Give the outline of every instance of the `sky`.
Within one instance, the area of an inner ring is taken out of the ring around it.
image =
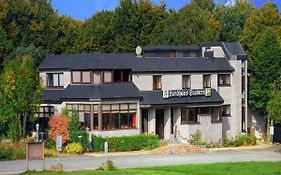
[[[59,14],[64,15],[70,16],[76,19],[83,21],[88,18],[89,18],[93,15],[98,11],[105,10],[114,10],[119,4],[119,0],[51,0],[52,4],[55,10],[57,10]],[[167,5],[167,9],[173,9],[177,10],[179,9],[186,4],[190,2],[190,0],[165,0],[165,1]],[[251,0],[252,2],[254,1],[255,6],[257,7],[261,7],[261,5],[265,2],[269,1],[269,0]],[[281,0],[270,0],[272,2],[278,5],[279,11],[281,10]],[[214,0],[214,2],[225,3],[229,1],[235,2],[235,0]],[[161,0],[150,0],[156,4],[160,4]]]

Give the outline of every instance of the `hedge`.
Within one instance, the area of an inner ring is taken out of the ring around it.
[[[160,143],[159,139],[157,135],[149,134],[142,134],[140,135],[127,136],[115,137],[107,137],[93,136],[92,137],[93,148],[94,152],[99,152],[103,151],[104,146],[104,142],[108,142],[109,150],[109,152],[119,152],[130,151],[149,150],[154,149],[158,147],[159,147]]]

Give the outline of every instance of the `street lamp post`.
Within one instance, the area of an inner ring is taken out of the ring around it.
[[[39,123],[37,123],[36,126],[36,142],[39,142]]]

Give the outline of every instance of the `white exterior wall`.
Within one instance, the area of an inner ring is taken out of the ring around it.
[[[191,74],[191,89],[203,89],[203,74]]]
[[[242,93],[241,95],[242,90],[241,87],[242,65],[241,61],[233,60],[229,60],[230,64],[232,65],[235,70],[231,75],[231,86],[229,87],[224,87],[222,86],[218,87],[218,91],[224,100],[224,104],[230,104],[231,106],[231,117],[224,117],[222,118],[223,126],[223,136],[225,136],[231,138],[236,136],[240,134],[241,133],[242,111]]]
[[[223,57],[225,57],[226,56],[223,50],[220,46],[212,46],[214,47],[209,47],[211,48],[207,50],[208,51],[213,51],[214,53],[214,57],[220,57],[218,58]],[[204,57],[204,51],[206,51],[206,50],[206,47],[202,47],[202,54]]]
[[[156,115],[155,110],[154,108],[150,108],[148,111],[148,133],[150,133],[155,134],[156,132]]]
[[[68,85],[71,84],[71,72],[70,71],[66,71],[65,73],[64,71],[64,88],[67,88]]]
[[[178,90],[182,89],[182,74],[163,74],[162,77],[162,89],[165,90],[169,90],[173,89],[174,90]]]
[[[171,118],[170,113],[171,115],[171,109],[169,108],[165,108],[164,111],[164,139],[169,140],[172,138],[171,133]]]
[[[140,90],[145,91],[149,91],[153,90],[153,76],[150,74],[133,74],[132,77],[132,81]]]

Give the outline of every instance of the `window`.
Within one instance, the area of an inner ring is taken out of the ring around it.
[[[161,90],[162,89],[161,84],[161,75],[154,75],[153,78],[153,90]]]
[[[103,105],[102,108],[102,128],[103,130],[107,130],[126,129],[137,128],[137,118],[136,114],[137,110],[137,105],[135,104],[113,104],[111,105]]]
[[[82,74],[82,83],[91,83],[91,75],[90,77],[91,73],[90,71],[83,71]]]
[[[172,58],[176,57],[176,51],[174,50],[170,50],[169,53],[169,57]]]
[[[47,73],[47,87],[63,87],[64,85],[64,74],[62,73]]]
[[[91,83],[91,71],[72,71],[72,83]]]
[[[199,108],[200,111],[200,115],[210,115],[210,108],[208,107],[203,107]]]
[[[219,86],[230,86],[231,84],[230,78],[230,74],[222,74],[218,75],[218,80],[219,82],[218,81]]]
[[[230,105],[223,105],[222,108],[222,116],[225,117],[230,117],[231,116],[231,112]]]
[[[90,113],[90,105],[86,104],[66,104],[66,108],[71,111],[73,112],[77,112],[79,120],[81,124],[81,128],[85,129],[88,128],[90,129],[90,124],[91,120]]]
[[[221,108],[217,107],[212,107],[211,110],[211,122],[221,122],[221,113],[219,109]]]
[[[181,108],[181,124],[197,124],[199,123],[198,118],[198,108]]]
[[[54,106],[40,106],[39,111],[38,109],[37,113],[35,113],[35,116],[40,117],[50,117],[54,115]]]
[[[190,89],[191,87],[191,76],[189,75],[183,75],[182,78],[182,89]]]
[[[112,82],[112,72],[110,71],[104,71],[104,75],[103,79],[104,77],[103,82],[108,83]]]
[[[129,70],[114,70],[113,73],[113,81],[116,82],[129,82],[130,80],[130,74],[131,74]]]
[[[99,84],[101,81],[101,76],[99,75],[101,75],[100,71],[94,71],[93,75],[94,73],[94,82],[95,84]]]
[[[72,71],[72,83],[80,83],[81,81],[81,72],[79,71]]]
[[[203,75],[203,88],[210,88],[211,86],[211,75]]]

